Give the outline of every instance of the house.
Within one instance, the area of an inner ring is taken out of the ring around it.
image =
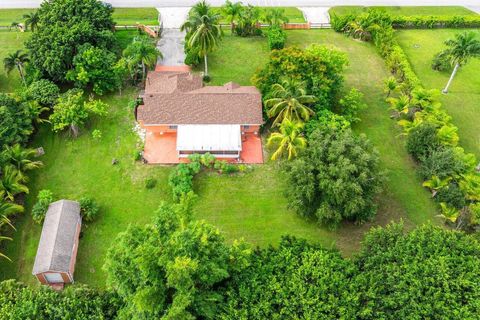
[[[166,164],[183,162],[190,154],[197,153],[202,154],[207,152],[220,159],[246,163],[263,163],[262,143],[259,133],[260,127],[263,123],[261,93],[254,86],[243,86],[230,82],[222,86],[203,86],[202,77],[188,72],[175,72],[155,71],[148,74],[144,93],[140,95],[141,103],[136,109],[136,118],[141,128],[146,131],[145,140],[144,157],[148,163],[159,163]]]
[[[66,283],[71,283],[75,281],[73,277],[81,227],[81,223],[80,206],[78,202],[67,200],[60,200],[55,202],[51,203],[46,214],[39,243],[32,273],[41,283],[54,286],[62,286]]]

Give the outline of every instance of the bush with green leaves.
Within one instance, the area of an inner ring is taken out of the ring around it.
[[[435,200],[440,203],[446,203],[450,207],[458,209],[462,209],[467,203],[465,197],[465,195],[459,187],[458,184],[451,182],[446,187],[442,188],[436,193]]]
[[[157,182],[158,181],[154,178],[147,178],[145,181],[145,188],[148,189],[152,189],[156,186]]]
[[[99,205],[97,203],[93,198],[87,197],[82,197],[79,201],[80,206],[81,210],[81,214],[83,221],[87,222],[91,222],[95,220],[99,213],[100,209]]]
[[[352,124],[360,121],[360,118],[358,116],[359,111],[364,110],[367,106],[363,99],[363,95],[360,91],[355,88],[353,88],[339,100],[338,106],[335,111],[339,114],[343,116],[348,122]]]
[[[30,286],[11,280],[0,282],[0,319],[20,320],[25,319],[33,319],[52,320],[61,319],[82,320],[86,319],[99,320],[112,320],[117,318],[117,312],[122,306],[122,302],[115,293],[108,291],[104,291],[80,285],[69,286],[63,291],[56,291],[47,286]]]
[[[290,237],[283,237],[278,246],[256,250],[252,256],[250,264],[243,272],[236,274],[230,282],[226,295],[228,299],[225,307],[219,319],[327,319],[355,319],[357,311],[360,307],[358,303],[359,294],[354,285],[353,279],[357,273],[355,265],[349,260],[342,257],[338,252],[307,243],[305,240],[300,240]]]
[[[363,222],[372,218],[376,212],[375,196],[380,191],[384,176],[380,170],[378,153],[364,135],[356,136],[350,129],[342,130],[336,130],[329,128],[318,128],[309,135],[309,145],[296,159],[286,164],[285,170],[288,180],[286,195],[289,202],[289,206],[302,216],[315,217],[319,223],[335,228],[343,220]]]
[[[178,202],[183,196],[193,191],[193,179],[196,174],[200,172],[201,166],[199,162],[195,161],[186,164],[184,163],[179,164],[172,172],[169,177],[169,184],[172,189],[173,197],[174,201]]]
[[[265,32],[267,39],[268,45],[270,50],[277,50],[282,49],[284,48],[287,37],[287,35],[285,31],[284,31],[282,27],[276,25],[272,25],[274,26],[269,27]]]
[[[420,160],[424,159],[428,157],[435,151],[441,149],[441,143],[437,135],[437,127],[433,124],[427,123],[423,123],[410,130],[409,134],[407,138],[406,145],[407,150],[415,159]]]
[[[459,157],[457,152],[452,148],[439,148],[439,149],[431,151],[427,157],[423,158],[420,167],[419,172],[421,176],[424,180],[429,180],[432,176],[436,176],[442,179],[446,179],[444,178],[458,176],[467,172],[469,169],[463,159]]]
[[[448,55],[445,51],[443,51],[438,53],[433,57],[432,64],[431,66],[433,70],[440,71],[446,71],[451,69],[452,68],[451,61]]]
[[[314,95],[317,101],[316,110],[331,109],[340,90],[344,80],[343,75],[343,71],[348,63],[345,53],[333,49],[318,45],[311,45],[305,49],[301,49],[297,47],[288,47],[281,50],[275,50],[270,53],[269,60],[266,65],[253,76],[252,81],[260,90],[264,96],[268,98],[274,84],[282,83],[282,79],[288,78],[300,82],[304,83],[307,95]]]
[[[50,190],[46,189],[42,189],[44,190],[40,190],[37,196],[37,200],[35,204],[33,205],[31,215],[32,213],[32,218],[36,223],[41,224],[43,221],[50,204],[51,203],[53,202],[53,194]]]
[[[33,132],[33,125],[32,121],[35,117],[35,113],[31,106],[28,104],[18,100],[11,96],[0,92],[0,150],[4,150],[6,146],[11,146],[17,144],[24,144]]]
[[[32,100],[36,101],[42,106],[51,108],[56,102],[60,94],[60,90],[58,86],[54,83],[50,81],[45,79],[41,79],[30,84],[27,90],[27,97]]]
[[[315,117],[306,123],[305,128],[305,132],[308,137],[314,131],[319,128],[330,128],[336,130],[343,130],[347,129],[351,127],[351,123],[341,115],[335,113],[329,110],[321,110],[316,113]]]
[[[408,29],[412,29],[417,28],[421,29],[444,28],[476,28],[480,27],[480,17],[474,15],[468,16],[459,16],[451,15],[439,16],[432,15],[428,16],[396,16],[392,17],[392,25],[394,28],[401,29],[403,28]]]

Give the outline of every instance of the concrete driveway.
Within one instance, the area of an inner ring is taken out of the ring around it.
[[[331,7],[301,7],[297,8],[300,9],[303,13],[306,21],[310,22],[311,23],[330,23],[330,17],[328,11]]]
[[[179,66],[184,65],[185,56],[184,49],[184,44],[185,32],[180,31],[181,26],[187,18],[190,7],[173,7],[165,8],[157,8],[160,13],[160,20],[163,27],[163,31],[157,47],[163,55],[163,59],[159,58],[158,65],[167,66]]]

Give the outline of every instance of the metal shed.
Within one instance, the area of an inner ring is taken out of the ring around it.
[[[52,285],[57,284],[72,283],[74,280],[73,276],[81,226],[80,206],[78,202],[69,200],[60,200],[50,204],[43,225],[40,241],[38,247],[32,274],[43,284],[48,284]]]

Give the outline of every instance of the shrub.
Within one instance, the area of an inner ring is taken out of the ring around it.
[[[44,190],[40,190],[37,196],[37,200],[35,204],[33,205],[32,210],[32,218],[35,222],[39,224],[43,222],[44,219],[49,206],[52,201],[53,203],[53,194],[50,190],[46,189],[42,189]]]
[[[52,82],[46,79],[42,79],[34,82],[29,86],[27,90],[27,94],[28,98],[37,101],[41,105],[45,107],[53,107],[58,97],[59,97],[60,91],[59,87]]]
[[[142,151],[138,150],[134,150],[133,155],[134,161],[138,161],[142,159]]]
[[[89,222],[93,221],[98,215],[100,209],[98,205],[94,199],[87,197],[82,197],[79,201],[81,210],[81,214],[84,221]]]
[[[97,141],[102,139],[102,134],[101,130],[97,129],[96,129],[92,131],[92,138]]]
[[[201,60],[199,53],[197,48],[191,48],[186,45],[185,48],[185,52],[186,54],[184,62],[187,65],[192,66],[196,66],[200,64]]]
[[[268,41],[268,45],[270,50],[275,50],[282,49],[284,48],[287,37],[287,36],[286,32],[279,26],[276,25],[269,27],[266,32],[265,31]]]
[[[440,140],[437,135],[437,130],[435,125],[428,123],[423,123],[410,130],[406,144],[407,150],[415,159],[420,160],[430,156],[433,151],[438,150],[441,146]]]
[[[238,166],[234,164],[226,163],[225,163],[222,168],[223,173],[229,174],[238,172],[239,170]]]
[[[338,130],[324,128],[316,130],[309,135],[309,146],[297,158],[286,165],[285,170],[288,181],[286,195],[289,201],[289,206],[302,215],[317,218],[319,222],[333,228],[337,226],[342,220],[361,222],[368,220],[374,216],[376,212],[374,197],[380,191],[383,175],[380,171],[378,153],[364,136],[355,136],[350,129]]]
[[[214,165],[216,161],[216,157],[209,153],[206,153],[201,156],[200,161],[202,165],[208,168],[213,168]]]
[[[203,82],[208,83],[212,80],[211,79],[210,75],[206,75],[205,73],[202,78]]]
[[[433,70],[442,71],[450,70],[451,68],[451,62],[447,53],[443,51],[438,53],[433,57],[432,64],[431,66]]]
[[[169,179],[169,185],[171,186],[173,195],[174,201],[179,201],[183,195],[187,194],[193,190],[193,179],[194,175],[201,171],[201,166],[199,162],[191,162],[187,164],[183,163],[178,165],[174,171],[170,174]]]
[[[360,91],[353,87],[343,98],[339,100],[338,113],[342,115],[349,123],[355,123],[361,120],[357,116],[359,111],[364,109],[367,107],[363,100],[363,95]]]
[[[151,189],[155,187],[157,183],[157,180],[153,178],[147,178],[145,181],[145,185],[146,189]]]
[[[305,130],[307,137],[314,131],[319,128],[328,128],[336,130],[344,130],[350,128],[351,125],[349,121],[347,120],[341,115],[336,114],[328,110],[322,110],[316,113],[316,117],[306,123]]]
[[[456,153],[453,148],[440,148],[440,149],[432,151],[429,156],[424,158],[422,161],[419,171],[420,174],[424,180],[430,179],[432,176],[436,176],[442,179],[449,177],[451,177],[465,173],[468,169],[468,168],[464,161],[458,157]]]
[[[466,204],[465,195],[456,183],[450,183],[448,186],[439,190],[438,191],[435,197],[435,200],[440,203],[445,202],[449,207],[453,207],[459,209],[463,208]]]

